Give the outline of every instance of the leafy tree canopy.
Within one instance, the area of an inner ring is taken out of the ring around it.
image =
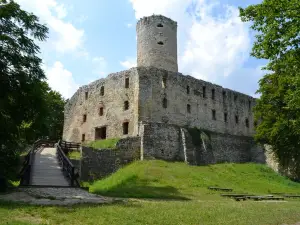
[[[269,62],[265,68],[270,71],[259,82],[259,88],[257,92],[262,96],[257,100],[257,104],[255,108],[255,116],[260,122],[256,130],[256,138],[259,142],[270,144],[283,167],[289,167],[293,171],[295,176],[300,176],[300,76],[300,0],[264,0],[261,4],[251,5],[244,9],[240,8],[240,14],[242,21],[246,22],[250,21],[252,24],[251,28],[257,32],[256,38],[251,55],[260,59],[267,59]]]
[[[51,90],[45,80],[45,74],[41,67],[42,61],[38,56],[40,49],[36,41],[43,41],[47,38],[48,28],[40,23],[36,16],[21,9],[19,5],[12,0],[0,0],[0,102],[0,172],[5,175],[9,174],[10,170],[17,158],[18,154],[18,149],[23,148],[23,144],[29,143],[40,137],[45,136],[55,139],[60,137],[62,128],[64,100],[60,94]]]

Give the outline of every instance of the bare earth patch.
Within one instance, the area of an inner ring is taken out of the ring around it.
[[[35,205],[69,205],[80,204],[84,203],[97,204],[111,203],[115,200],[112,198],[99,196],[99,195],[92,194],[86,191],[79,188],[45,188],[29,187],[27,188],[19,188],[15,191],[4,195],[0,195],[0,200],[16,202],[21,202],[30,204]]]

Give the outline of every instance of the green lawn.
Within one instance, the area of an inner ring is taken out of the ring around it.
[[[179,224],[221,224],[240,225],[247,224],[251,225],[262,224],[293,224],[300,221],[300,200],[289,200],[285,202],[262,202],[248,201],[237,202],[231,199],[220,197],[219,192],[209,191],[206,186],[218,186],[232,188],[237,192],[264,194],[271,192],[300,193],[300,184],[292,182],[285,178],[278,175],[265,166],[253,164],[223,164],[199,167],[193,166],[188,166],[183,163],[169,163],[162,161],[146,161],[132,163],[106,179],[96,182],[89,187],[92,192],[110,196],[127,197],[135,197],[134,199],[130,198],[127,203],[118,203],[111,205],[103,205],[99,206],[85,205],[66,207],[41,207],[7,203],[0,203],[0,224],[104,224],[129,224],[168,224],[172,225]]]
[[[71,159],[78,160],[82,158],[80,157],[82,157],[80,152],[78,151],[72,151],[68,153],[68,158]]]
[[[108,139],[92,141],[90,142],[84,143],[84,146],[93,147],[91,148],[99,149],[103,148],[107,149],[108,148],[115,148],[117,143],[120,139],[118,138],[111,138],[113,139]]]

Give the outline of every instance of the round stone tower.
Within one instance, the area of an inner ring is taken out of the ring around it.
[[[163,69],[170,71],[178,72],[177,53],[177,22],[170,19],[161,15],[152,15],[154,16],[144,17],[139,20],[136,27],[137,35],[137,66],[146,67],[151,66]]]

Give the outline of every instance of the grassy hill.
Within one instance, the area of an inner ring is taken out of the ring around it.
[[[136,197],[128,200],[124,203],[117,203],[110,205],[81,205],[69,207],[40,206],[34,206],[6,203],[0,203],[0,224],[22,224],[26,225],[39,224],[66,224],[73,225],[104,224],[113,225],[126,224],[131,225],[135,224],[190,225],[200,224],[209,225],[223,224],[234,225],[254,225],[294,224],[300,221],[300,199],[277,202],[258,202],[249,200],[237,202],[232,199],[219,197],[221,193],[207,190],[207,186],[217,186],[233,188],[235,193],[243,192],[257,194],[267,194],[271,192],[300,193],[300,184],[292,182],[285,178],[278,175],[264,165],[250,164],[222,164],[198,167],[185,165],[184,163],[170,163],[162,161],[144,161],[142,162],[135,162],[121,169],[107,178],[96,182],[89,187],[92,192],[104,195],[122,197]]]
[[[266,166],[258,164],[221,164],[205,166],[189,166],[183,163],[177,162],[172,163],[163,161],[137,161],[121,169],[111,176],[103,180],[96,181],[90,188],[91,192],[103,195],[123,197],[150,198],[196,199],[205,199],[218,198],[219,194],[207,189],[208,186],[219,186],[234,189],[234,192],[244,193],[263,194],[283,192],[294,193],[300,193],[300,184],[291,181],[279,175]]]

